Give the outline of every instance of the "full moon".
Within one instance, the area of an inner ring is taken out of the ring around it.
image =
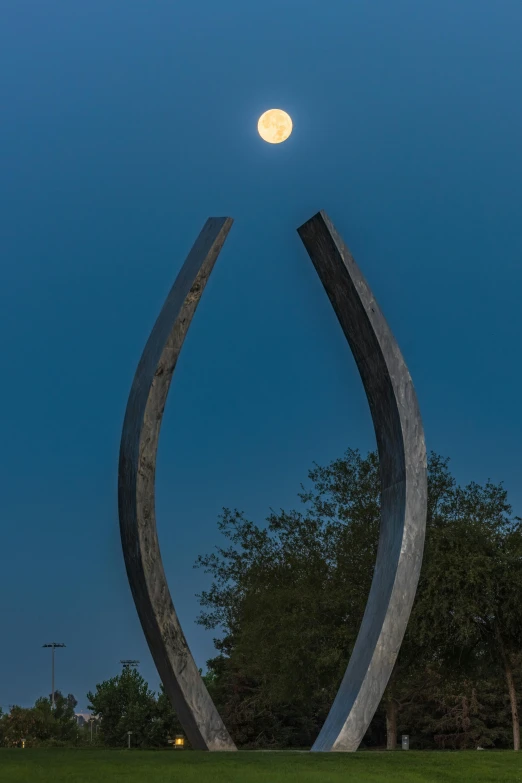
[[[277,144],[285,141],[291,134],[293,125],[290,116],[284,111],[280,109],[270,109],[262,114],[258,122],[258,132],[262,139],[271,144]]]

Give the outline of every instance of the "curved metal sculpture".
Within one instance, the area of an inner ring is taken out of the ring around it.
[[[154,326],[139,363],[130,393],[124,421],[119,460],[118,497],[121,538],[129,583],[144,633],[163,685],[193,748],[204,750],[232,750],[236,749],[210,697],[190,652],[173,605],[162,563],[156,528],[154,489],[157,446],[164,409],[173,373],[189,326],[213,267],[233,222],[231,218],[211,218],[206,223],[183,265]]]
[[[381,518],[380,537],[374,574],[366,608],[350,661],[329,714],[312,750],[317,751],[353,751],[357,749],[379,704],[396,660],[412,607],[421,567],[426,523],[427,496],[426,452],[423,428],[413,383],[398,346],[359,268],[325,213],[321,211],[297,230],[321,279],[354,356],[367,396],[374,425],[379,454],[381,485]]]
[[[394,665],[407,624],[417,586],[423,551],[427,501],[426,456],[423,430],[412,381],[398,347],[358,267],[324,212],[320,212],[297,230],[324,285],[355,358],[370,405],[379,450],[381,479],[381,532],[373,581],[359,634],[344,677],[326,721],[312,751],[356,751],[377,708]],[[157,536],[154,507],[154,486],[156,455],[162,416],[174,368],[193,315],[220,250],[232,225],[232,218],[209,218],[180,272],[153,329],[138,366],[127,405],[120,451],[119,476],[119,512],[121,536],[128,578],[145,636],[167,693],[194,749],[236,750],[207,691],[188,648],[171,599],[162,564]]]

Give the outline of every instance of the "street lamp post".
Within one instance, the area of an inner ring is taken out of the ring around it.
[[[127,659],[123,660],[119,660],[122,665],[124,671],[128,671],[128,670],[136,668],[140,663],[140,661],[139,660],[131,659]]]
[[[51,694],[52,708],[53,710],[55,707],[55,660],[54,658],[55,648],[65,648],[66,644],[53,642],[42,645],[45,648],[52,648],[52,690]]]

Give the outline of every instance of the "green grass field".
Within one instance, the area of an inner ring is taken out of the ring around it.
[[[129,751],[0,749],[0,781],[7,783],[282,783],[416,783],[490,783],[522,783],[522,755],[507,751],[441,752],[359,752],[355,754],[317,754],[281,752],[243,752],[227,754],[214,754],[185,751]]]

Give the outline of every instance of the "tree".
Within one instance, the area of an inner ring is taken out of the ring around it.
[[[264,528],[253,523],[238,511],[224,510],[217,524],[229,544],[199,558],[196,564],[212,575],[211,588],[199,596],[202,608],[198,623],[221,632],[215,643],[219,655],[209,662],[212,692],[236,741],[247,746],[309,745],[322,724],[341,679],[358,632],[373,575],[380,524],[378,456],[373,452],[364,457],[350,449],[342,459],[310,471],[311,488],[301,493],[302,511],[271,513]],[[501,485],[457,487],[446,460],[431,453],[428,464],[428,516],[425,558],[410,624],[383,701],[389,748],[396,747],[398,726],[407,714],[411,716],[427,701],[427,688],[442,705],[440,685],[450,670],[468,674],[466,687],[454,677],[455,699],[463,692],[474,710],[475,729],[454,742],[472,742],[477,732],[482,692],[471,683],[495,638],[492,630],[500,627],[509,663],[514,655],[522,619],[518,588],[508,596],[506,589],[520,562],[517,527]],[[379,741],[383,715],[378,713],[365,741]],[[445,732],[424,722],[424,731],[432,731],[430,743]],[[494,737],[496,731],[487,727],[482,736]],[[486,551],[472,553],[480,545]]]
[[[351,451],[340,476],[351,495],[344,513],[340,515],[328,499],[302,492],[305,512],[271,513],[266,529],[255,525],[238,512],[225,510],[219,521],[220,528],[231,544],[199,559],[197,563],[215,577],[210,590],[201,595],[202,612],[198,622],[210,628],[223,628],[223,637],[215,644],[221,656],[208,663],[222,685],[223,700],[220,705],[227,723],[238,742],[248,745],[307,745],[312,741],[325,717],[345,668],[347,653],[354,643],[366,601],[375,560],[379,523],[378,467],[375,454],[363,460],[358,452]],[[319,489],[321,478],[317,472],[310,475]]]
[[[105,744],[119,748],[127,742],[127,732],[132,731],[132,745],[140,747],[151,747],[164,746],[173,733],[180,730],[180,725],[161,685],[158,698],[149,688],[143,677],[134,668],[124,668],[120,675],[98,684],[94,693],[88,692],[89,708],[100,720],[100,739]]]
[[[77,704],[75,697],[71,694],[65,696],[59,691],[55,691],[55,706],[53,710],[52,705],[52,695],[47,698],[41,698],[36,701],[33,709],[38,712],[40,717],[40,729],[39,739],[51,741],[62,744],[73,742],[77,735],[77,724],[74,710]]]
[[[55,695],[55,710],[52,709],[51,698],[42,697],[37,700],[33,708],[24,708],[17,706],[11,707],[9,713],[0,717],[0,732],[3,744],[8,746],[19,745],[24,738],[27,745],[63,745],[73,743],[77,735],[74,708],[77,702],[71,693],[66,698],[58,691]]]
[[[416,747],[426,745],[426,737],[431,737],[436,747],[456,749],[499,746],[506,747],[509,743],[509,708],[504,696],[501,677],[484,660],[482,666],[474,661],[472,667],[460,666],[457,670],[449,671],[447,667],[432,668],[428,675],[421,697],[403,707],[403,719],[408,727],[415,727],[413,739]]]
[[[503,671],[510,704],[514,750],[520,750],[520,732],[515,675],[518,654],[522,645],[522,526],[520,518],[513,517],[504,487],[487,482],[483,487],[473,482],[466,487],[455,487],[444,516],[430,533],[430,549],[423,575],[424,581],[416,608],[416,630],[420,638],[431,638],[437,645],[453,646],[455,650],[474,650],[479,662],[487,655],[491,664]]]
[[[40,738],[41,718],[37,712],[32,708],[23,708],[15,705],[10,708],[9,712],[2,717],[4,743],[8,747],[18,746],[22,744],[22,740],[26,740],[27,744],[37,744]]]

